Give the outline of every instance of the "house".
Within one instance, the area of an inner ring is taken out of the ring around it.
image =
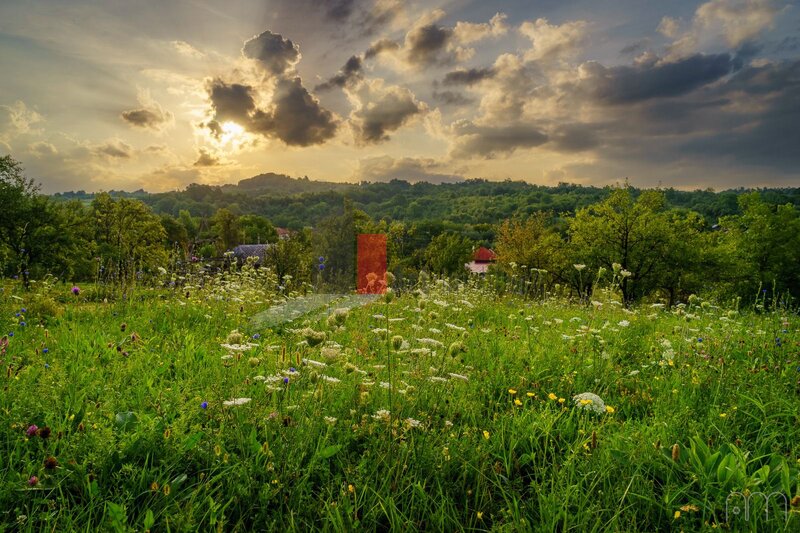
[[[248,257],[256,256],[258,259],[255,264],[261,266],[264,262],[266,257],[266,251],[274,244],[245,244],[236,246],[233,250],[232,249],[234,257],[239,264],[244,263]]]
[[[491,249],[481,246],[473,254],[473,260],[469,263],[465,264],[465,266],[471,273],[480,274],[484,274],[488,271],[488,266],[496,262],[497,256]]]

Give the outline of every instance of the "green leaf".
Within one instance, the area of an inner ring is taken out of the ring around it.
[[[126,412],[120,412],[115,415],[115,424],[118,429],[125,431],[134,429],[136,425],[138,420],[136,414],[131,411]]]
[[[201,441],[204,436],[204,432],[196,432],[188,437],[184,440],[183,447],[184,451],[189,451],[196,447],[199,442]]]
[[[325,448],[318,453],[319,457],[323,459],[327,459],[333,456],[341,450],[342,446],[340,445],[332,445]]]
[[[144,529],[146,530],[150,530],[153,526],[155,523],[155,519],[152,510],[148,509],[145,516],[144,521]]]

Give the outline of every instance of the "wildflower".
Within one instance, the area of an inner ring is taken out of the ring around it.
[[[680,518],[681,514],[682,513],[678,510],[676,510],[674,514],[674,519],[676,520]]]
[[[43,354],[47,354],[49,351],[49,349],[45,347],[46,348],[43,348],[42,352]]]
[[[206,409],[208,408],[208,403],[207,401],[203,401],[200,405],[201,408],[205,410]]]
[[[535,398],[536,396],[536,394],[532,392],[528,392],[527,391],[526,396],[530,398]]]
[[[38,427],[34,424],[29,426],[26,432],[27,436],[30,437],[34,436],[37,432],[38,431]]]
[[[32,487],[36,486],[38,484],[38,480],[39,481],[37,476],[31,476],[28,481],[28,485]]]
[[[615,413],[615,409],[611,406],[606,405],[606,412],[610,414],[611,414]]]
[[[512,396],[517,394],[517,390],[513,389],[514,388],[509,388],[508,391],[508,393],[512,395]]]
[[[484,439],[488,440],[490,438],[490,434],[489,431],[485,430],[484,429],[483,434]]]
[[[56,458],[52,456],[48,456],[45,460],[44,463],[44,467],[49,470],[53,470],[54,469],[58,466],[58,462]]]
[[[483,516],[483,512],[481,511],[477,511],[476,515],[478,520],[482,520]]]
[[[78,286],[73,286],[71,290],[72,293],[77,296],[78,295],[80,294],[81,290]]]
[[[390,411],[383,409],[377,411],[373,416],[372,414],[372,418],[379,420],[383,420],[388,421],[390,416]]]
[[[325,416],[324,419],[326,423],[330,425],[334,425],[337,421],[337,417]]]
[[[697,512],[701,509],[696,505],[692,504],[688,504],[686,505],[682,505],[680,509],[685,512]]]
[[[602,398],[593,393],[588,392],[584,392],[573,397],[576,407],[589,411],[601,414],[606,412],[606,406]]]
[[[449,376],[455,379],[458,379],[464,381],[469,381],[469,380],[468,376],[460,374],[452,373],[448,373]]]
[[[158,483],[154,481],[154,482],[151,483],[150,488],[151,491],[155,492],[159,491],[160,487]]]
[[[399,335],[394,335],[391,340],[392,346],[395,350],[399,350],[401,347],[403,343],[403,337]]]
[[[355,493],[355,489],[354,485],[350,484],[349,483],[347,489],[350,494],[354,494]]]
[[[318,345],[325,341],[326,337],[325,332],[318,332],[308,327],[301,330],[300,332],[304,337],[309,346],[313,347]]]
[[[288,377],[284,377],[283,381],[285,385],[286,384],[289,384],[289,379]]]
[[[586,268],[586,265],[584,264],[574,264],[573,267],[580,272]]]
[[[548,396],[549,399],[552,400],[557,400],[557,396],[553,393],[549,393]]]
[[[40,428],[37,432],[38,436],[43,439],[48,439],[51,433],[51,429],[49,427],[45,426],[46,427]]]
[[[250,402],[252,398],[237,398],[230,400],[222,402],[224,406],[236,406],[243,405]]]
[[[558,398],[558,403],[561,404],[565,403],[565,398]]]
[[[522,402],[517,398],[515,398],[514,403],[517,406],[522,406]]]

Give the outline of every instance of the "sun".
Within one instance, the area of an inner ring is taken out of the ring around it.
[[[221,146],[228,146],[231,148],[238,148],[246,139],[246,130],[240,125],[232,121],[228,121],[221,124],[222,133],[218,136],[218,141]]]

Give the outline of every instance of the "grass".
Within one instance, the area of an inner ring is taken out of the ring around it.
[[[477,285],[436,282],[404,292],[390,303],[382,299],[329,316],[337,301],[284,325],[252,319],[280,299],[257,274],[246,273],[174,290],[140,287],[111,299],[100,287],[86,287],[77,297],[66,287],[44,283],[27,292],[9,280],[0,294],[0,335],[13,332],[3,355],[3,391],[0,395],[0,521],[4,529],[27,531],[105,530],[204,531],[391,529],[541,531],[797,530],[800,487],[800,356],[797,314],[789,311],[737,312],[698,301],[672,310],[644,305],[631,311],[620,307],[609,292],[588,308],[559,300],[532,302],[495,294]],[[572,396],[585,392],[597,394],[609,407],[598,413],[577,406]],[[784,494],[789,512],[773,494],[768,518],[760,499],[743,496],[755,492]],[[247,404],[224,406],[235,398],[250,398]],[[40,430],[28,437],[31,424]]]

